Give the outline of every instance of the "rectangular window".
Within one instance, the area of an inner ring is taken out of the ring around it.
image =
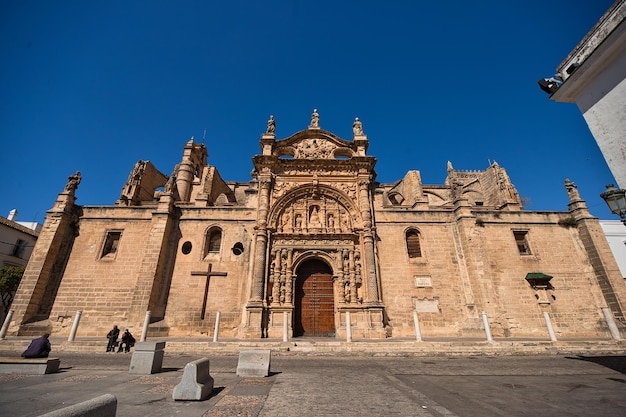
[[[529,246],[527,237],[528,231],[513,231],[514,236],[518,250],[521,255],[531,255],[530,247]]]
[[[18,239],[13,248],[12,255],[16,257],[21,258],[27,245],[27,242],[21,239]]]
[[[121,231],[111,231],[107,233],[105,242],[102,253],[102,257],[111,256],[115,255],[118,247],[121,236]]]

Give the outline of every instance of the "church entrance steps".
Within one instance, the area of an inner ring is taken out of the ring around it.
[[[256,339],[244,340],[232,339],[215,342],[208,338],[168,337],[170,338],[149,338],[149,340],[166,341],[165,353],[194,353],[208,355],[238,355],[241,350],[268,349],[275,355],[361,355],[384,356],[485,356],[542,354],[565,355],[597,354],[606,355],[626,355],[626,341],[616,341],[608,339],[571,339],[554,342],[540,339],[527,339],[497,338],[491,343],[481,339],[441,338],[419,342],[411,339],[378,339],[346,341],[326,338],[294,338],[287,342],[276,339]],[[59,352],[106,352],[106,337],[77,337],[73,343],[64,338],[51,336],[52,354]],[[13,352],[17,357],[26,348],[32,337],[8,337],[0,342],[0,352]]]

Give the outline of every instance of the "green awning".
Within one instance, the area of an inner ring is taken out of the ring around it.
[[[532,272],[527,274],[525,278],[533,288],[540,287],[544,287],[551,288],[550,280],[554,277],[540,272]]]

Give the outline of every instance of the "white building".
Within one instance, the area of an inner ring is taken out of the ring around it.
[[[626,26],[624,22],[626,15],[626,0],[617,0],[558,67],[557,70],[563,81],[560,86],[550,97],[553,101],[576,103],[582,114],[620,188],[626,188]]]
[[[600,223],[618,265],[620,271],[626,282],[626,228],[620,220],[601,220]]]
[[[5,266],[13,266],[26,267],[41,229],[42,225],[35,222],[16,222],[17,210],[11,210],[7,218],[0,216],[0,267]]]

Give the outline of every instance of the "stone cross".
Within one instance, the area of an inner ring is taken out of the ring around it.
[[[204,320],[205,318],[207,304],[210,279],[213,276],[227,276],[227,272],[218,272],[212,271],[212,264],[209,264],[207,272],[199,271],[192,271],[191,274],[193,276],[206,276],[206,281],[203,299],[201,314],[201,319]]]

